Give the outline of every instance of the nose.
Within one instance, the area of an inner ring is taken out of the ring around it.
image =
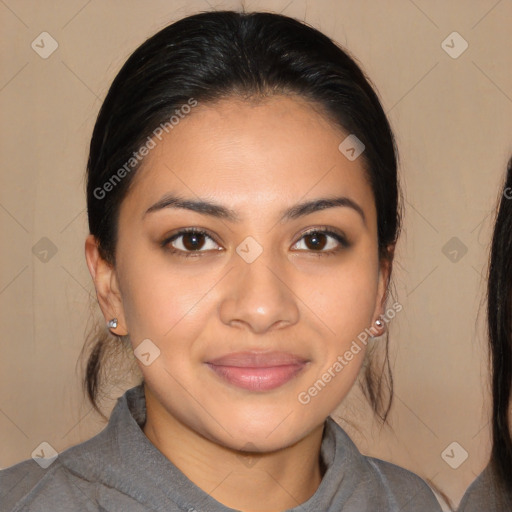
[[[299,318],[299,310],[296,298],[292,290],[291,284],[282,268],[277,268],[276,264],[261,256],[257,260],[251,263],[247,263],[240,258],[235,264],[236,268],[230,273],[229,282],[225,283],[225,293],[220,305],[220,318],[223,323],[232,327],[245,328],[256,334],[260,334],[295,324]]]

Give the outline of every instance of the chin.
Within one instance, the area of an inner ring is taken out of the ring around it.
[[[316,421],[312,418],[305,418],[291,407],[288,411],[285,407],[280,406],[278,411],[270,412],[263,409],[259,413],[253,408],[245,414],[240,410],[225,416],[230,418],[228,424],[224,425],[225,430],[219,427],[213,441],[235,450],[245,449],[249,451],[270,452],[283,449],[296,443],[305,437],[323,422],[324,418],[319,415]],[[251,446],[251,450],[246,448]]]

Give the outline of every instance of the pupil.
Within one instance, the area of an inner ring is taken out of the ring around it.
[[[188,233],[183,236],[183,243],[184,247],[188,250],[197,250],[201,248],[204,244],[204,236],[200,234],[196,233]]]
[[[306,238],[306,244],[309,249],[317,250],[321,249],[320,250],[324,248],[326,244],[326,235],[321,233],[315,233],[308,235]]]

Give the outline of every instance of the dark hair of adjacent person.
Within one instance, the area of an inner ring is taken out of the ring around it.
[[[502,194],[496,219],[492,241],[489,270],[488,289],[488,330],[492,368],[492,393],[493,397],[492,428],[493,445],[491,463],[500,484],[512,500],[512,444],[510,418],[512,375],[512,158],[508,165],[506,181]]]
[[[100,255],[114,266],[119,208],[137,171],[137,166],[101,199],[96,198],[94,191],[105,184],[141,146],[159,125],[166,122],[173,113],[192,98],[200,105],[228,98],[256,101],[275,95],[295,96],[308,100],[311,106],[348,134],[355,134],[366,147],[361,157],[374,195],[377,213],[379,256],[392,262],[392,247],[400,232],[401,209],[400,194],[397,176],[397,152],[393,134],[377,95],[361,70],[352,58],[329,38],[314,28],[286,16],[257,12],[216,11],[197,14],[182,19],[166,27],[144,42],[128,59],[114,80],[100,110],[92,135],[87,173],[87,206],[90,233],[98,239]],[[371,358],[364,371],[363,390],[378,417],[384,422],[392,406],[392,378],[388,354],[388,339],[386,335],[383,357]],[[91,334],[92,347],[89,352],[84,381],[84,390],[96,410],[101,413],[97,405],[103,381],[109,374],[102,367],[109,360],[114,340],[103,326]]]

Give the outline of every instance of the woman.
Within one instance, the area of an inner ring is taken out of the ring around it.
[[[492,430],[493,442],[491,460],[489,465],[468,489],[459,507],[459,511],[469,512],[485,510],[487,512],[509,512],[512,508],[512,444],[510,418],[510,411],[512,376],[512,200],[512,158],[508,165],[506,181],[502,193],[494,229],[490,259],[488,289],[488,322],[489,344],[492,366],[493,411],[492,418]]]
[[[438,503],[427,485],[416,476],[389,463],[362,456],[344,432],[329,416],[353,385],[363,364],[369,335],[381,337],[387,321],[386,300],[400,216],[394,139],[378,98],[354,61],[323,34],[291,18],[265,13],[211,12],[188,17],[162,30],[136,50],[115,79],[98,116],[90,147],[87,194],[90,234],[86,242],[86,258],[106,323],[119,342],[131,344],[144,380],[119,399],[105,430],[89,441],[65,451],[44,471],[28,460],[4,472],[1,490],[12,489],[7,497],[8,510],[54,510],[279,511],[438,511]],[[89,397],[96,405],[104,352],[113,341],[100,339],[90,355],[86,380]],[[389,407],[376,384],[385,381],[384,375],[373,375],[369,364],[366,391],[377,413],[385,418]]]

